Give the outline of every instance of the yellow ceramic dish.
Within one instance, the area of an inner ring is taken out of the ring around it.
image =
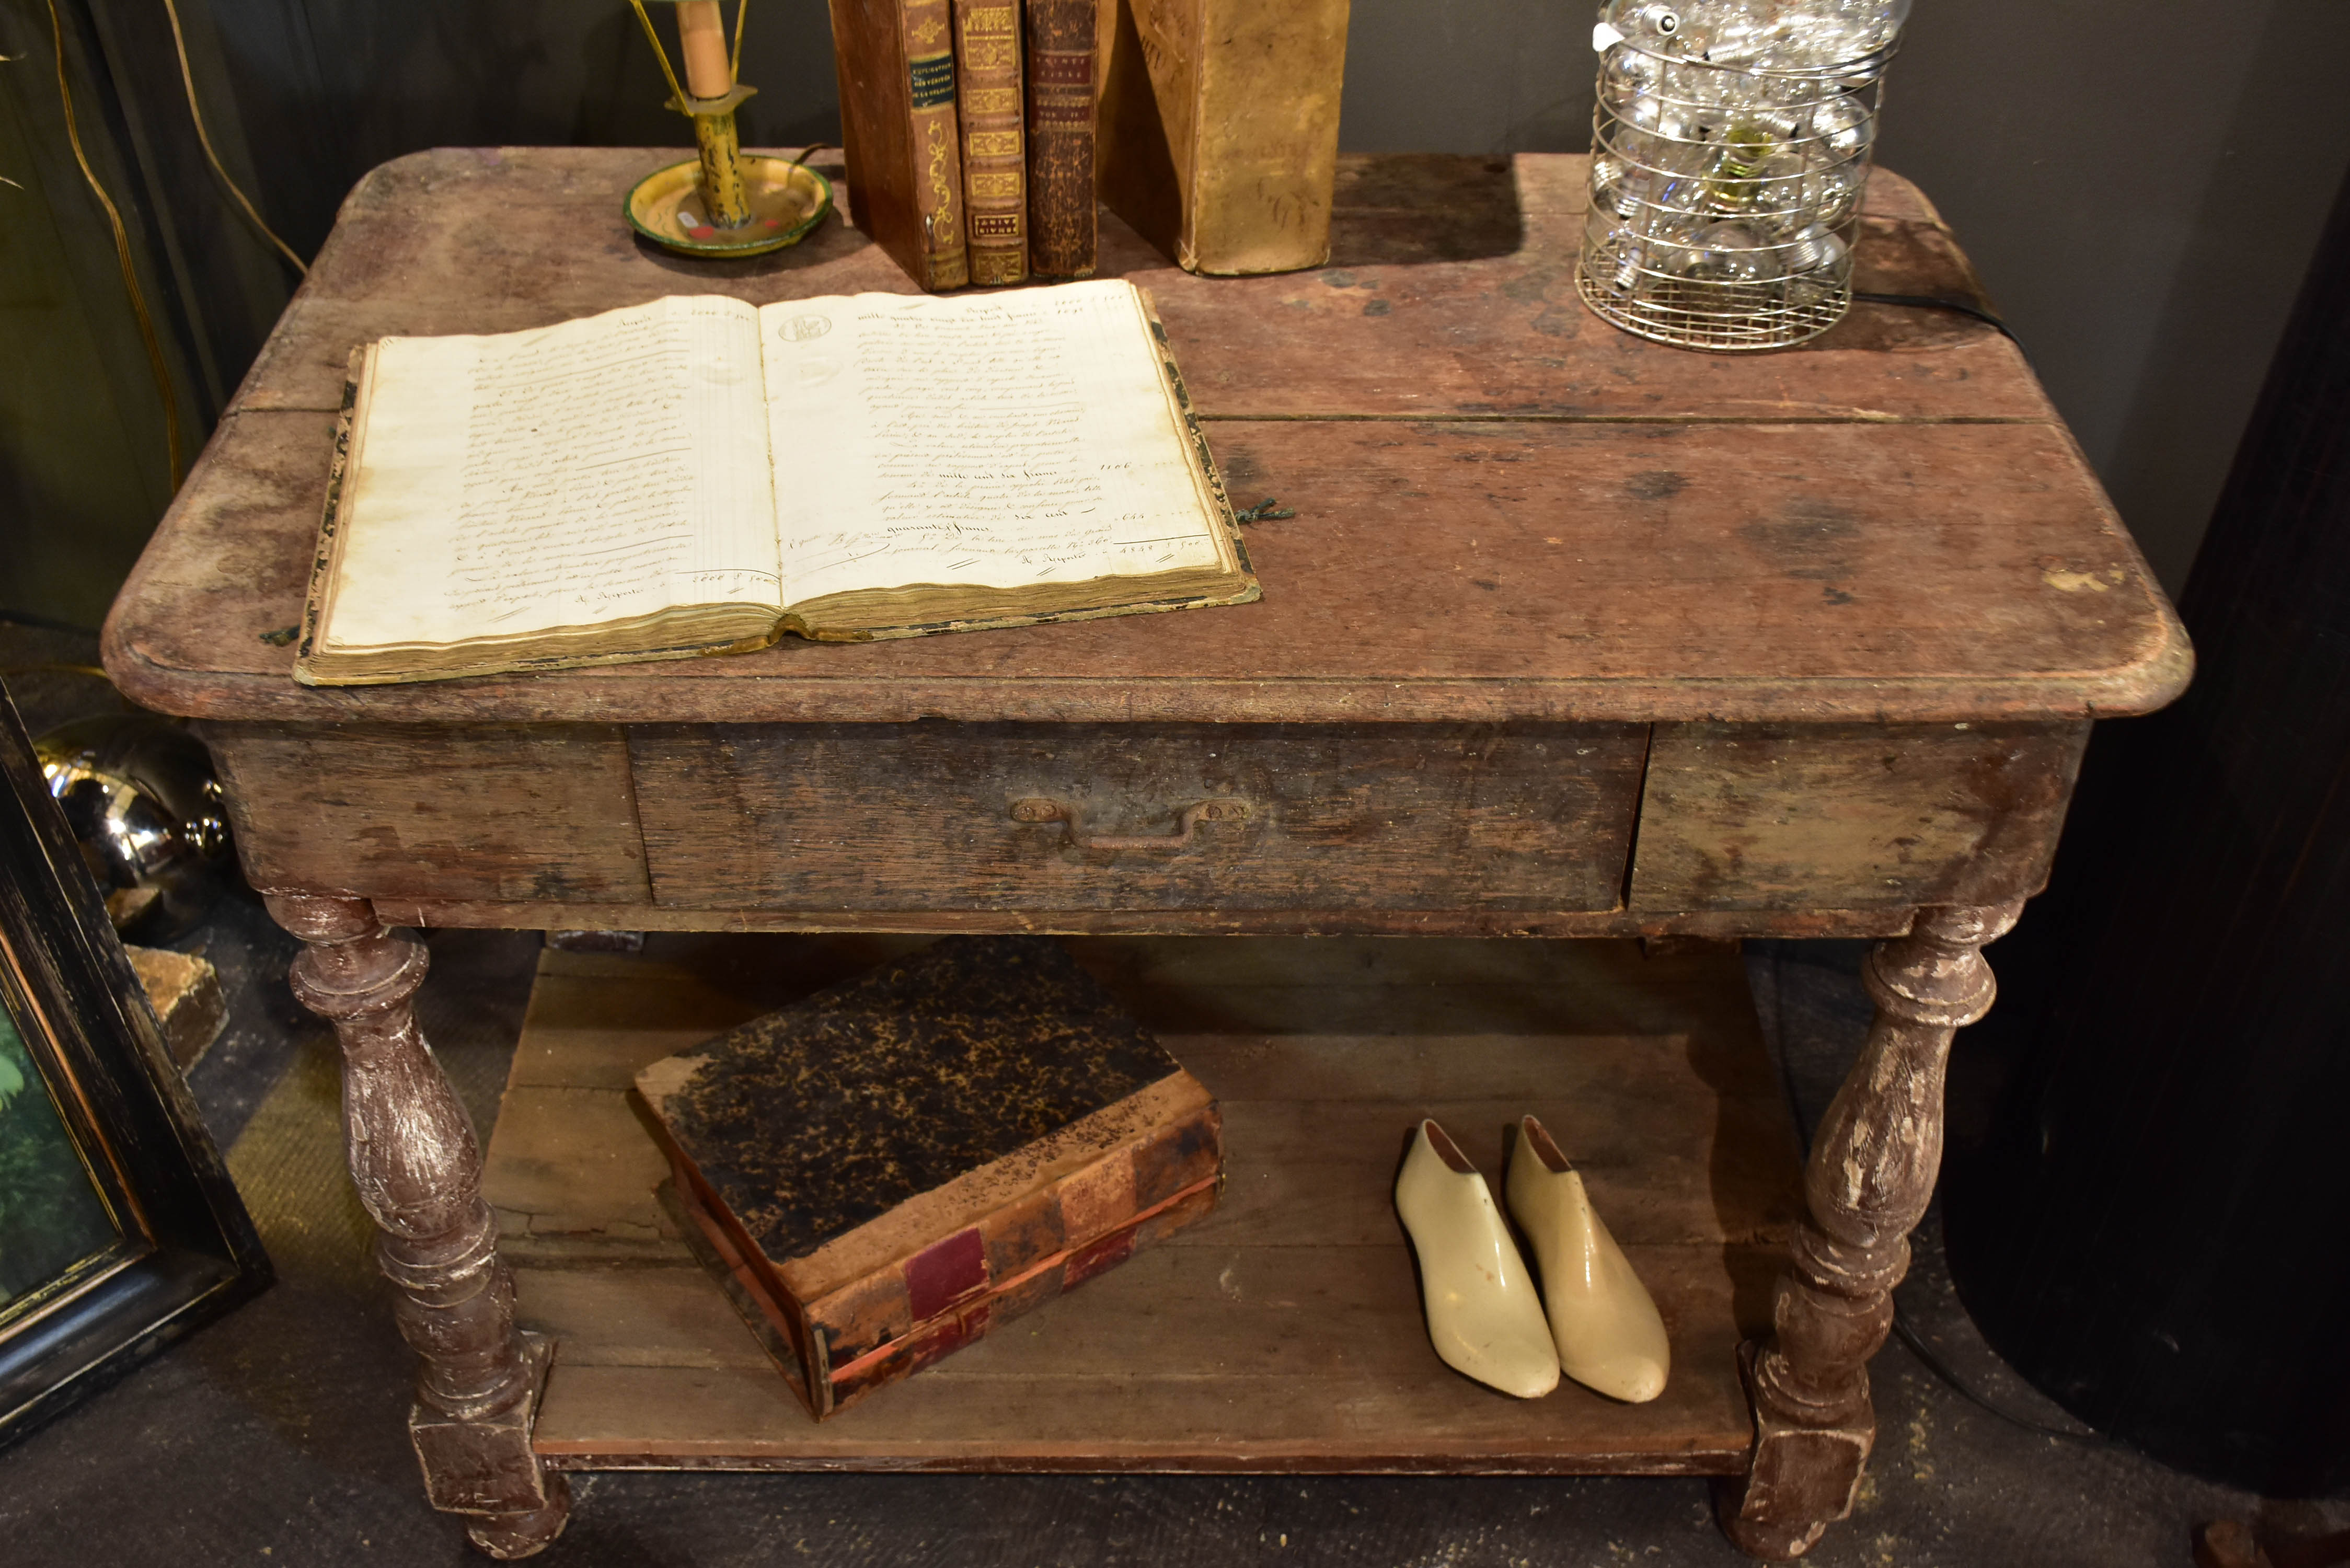
[[[751,213],[748,224],[723,231],[709,224],[702,198],[700,161],[694,159],[659,170],[640,182],[628,193],[623,209],[629,223],[639,233],[664,247],[691,256],[735,257],[762,254],[795,244],[819,224],[833,206],[830,183],[813,170],[780,157],[745,153],[740,161]]]

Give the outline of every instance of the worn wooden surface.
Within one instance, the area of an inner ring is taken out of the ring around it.
[[[1102,270],[1151,288],[1236,496],[1278,495],[1298,515],[1250,530],[1265,601],[1237,608],[861,646],[785,645],[757,655],[403,687],[313,691],[287,679],[292,654],[259,639],[296,622],[324,483],[329,421],[350,348],[380,334],[518,329],[673,292],[714,288],[758,300],[911,285],[854,230],[830,222],[803,244],[753,262],[693,264],[638,246],[617,224],[615,194],[657,156],[623,151],[517,150],[421,153],[380,169],[353,193],[342,223],[115,608],[106,657],[126,691],[171,712],[285,721],[1947,721],[2075,718],[2156,707],[2181,685],[2190,659],[2178,624],[2018,354],[1991,329],[1949,314],[1862,306],[1834,333],[1789,352],[1735,358],[1668,350],[1604,327],[1573,298],[1583,161],[1573,157],[1351,159],[1343,169],[1330,268],[1228,280],[1184,275],[1106,218]],[[1863,287],[1970,296],[1966,264],[1915,190],[1880,171],[1858,255]]]
[[[1247,909],[1606,909],[1618,906],[1648,735],[1641,726],[1159,725],[1142,736],[1117,725],[655,725],[629,731],[655,898],[675,908],[759,907],[834,910]],[[1176,846],[1180,814],[1204,801],[1235,815],[1194,826],[1191,844]],[[1084,841],[1106,836],[1120,847],[1088,847]]]
[[[2085,724],[1772,727],[1692,724],[1658,725],[1649,755],[1629,905],[1639,910],[1805,909],[1817,904],[1932,906],[1986,902],[2035,894],[2044,881],[2089,726]]]
[[[478,1549],[500,1561],[532,1556],[562,1532],[569,1507],[567,1483],[535,1458],[529,1438],[546,1379],[546,1347],[516,1331],[511,1274],[497,1251],[496,1221],[481,1191],[482,1155],[469,1118],[416,1025],[411,1002],[427,970],[423,945],[386,930],[365,901],[292,894],[269,898],[272,916],[306,944],[289,975],[296,1000],[333,1023],[343,1053],[343,1095],[349,1168],[360,1201],[378,1229],[377,1261],[395,1288],[394,1314],[402,1336],[419,1355],[410,1432],[432,1505],[469,1518],[468,1532]]]
[[[203,731],[224,784],[241,861],[250,881],[265,888],[342,888],[371,895],[639,904],[650,898],[625,739],[617,728],[571,724],[442,726],[352,724],[327,729],[215,722]]]
[[[652,905],[519,903],[388,898],[376,901],[385,919],[402,925],[556,930],[930,933],[974,932],[1078,935],[1427,936],[1538,938],[1669,937],[1726,942],[1745,937],[1876,938],[1899,935],[1910,929],[1912,911],[1906,907],[1660,912],[1442,909],[1103,909],[1089,910],[794,910],[765,908],[671,909]]]
[[[1943,1147],[1945,1071],[1954,1033],[1988,1012],[1996,986],[1980,949],[2014,926],[2021,899],[1994,907],[1927,909],[1910,936],[1879,945],[1862,971],[1877,1011],[1867,1040],[1814,1135],[1804,1176],[1807,1212],[1795,1235],[1792,1261],[1774,1291],[1770,1337],[1745,1352],[1745,1374],[1754,1409],[1755,1437],[1751,1466],[1716,1489],[1717,1514],[1730,1538],[1752,1555],[1775,1562],[1799,1558],[1855,1505],[1876,1431],[1867,1366],[1894,1323],[1893,1292],[1909,1266],[1909,1237],[1931,1199]]]
[[[1149,941],[1075,943],[1075,950],[1222,1101],[1232,1179],[1214,1216],[857,1409],[817,1426],[674,1236],[652,1194],[665,1164],[622,1102],[635,1068],[906,944],[890,939],[705,938],[655,938],[644,958],[549,952],[543,963],[484,1179],[517,1270],[521,1319],[563,1343],[538,1427],[537,1449],[558,1465],[1020,1469],[1076,1464],[1108,1468],[1731,1472],[1742,1467],[1752,1431],[1731,1354],[1741,1334],[1761,1328],[1770,1280],[1799,1207],[1793,1138],[1734,958],[1721,953],[1649,961],[1630,944]],[[1476,1159],[1498,1171],[1503,1125],[1533,1108],[1559,1134],[1674,1332],[1675,1380],[1656,1404],[1623,1407],[1570,1386],[1541,1402],[1509,1401],[1449,1373],[1427,1346],[1409,1254],[1387,1199],[1402,1137],[1418,1114],[1441,1116]]]
[[[339,888],[417,923],[624,927],[679,924],[976,930],[1377,930],[1558,934],[1729,930],[1885,935],[1906,929],[1906,915],[1826,916],[2029,895],[2044,877],[2086,726],[2076,723],[1858,726],[1603,725],[1027,725],[1024,724],[280,726],[251,722],[204,726],[225,780],[247,875],[264,888]],[[1205,805],[1219,816],[1180,830],[1184,813]],[[269,809],[298,794],[301,811]]]

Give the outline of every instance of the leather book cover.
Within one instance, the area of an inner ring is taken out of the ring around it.
[[[1029,273],[1026,213],[1026,162],[1022,124],[1020,6],[1017,0],[952,0],[961,115],[970,282],[982,286],[1024,282]]]
[[[950,0],[829,0],[852,219],[923,288],[936,292],[962,286],[969,280]]]
[[[1097,9],[1096,0],[1026,0],[1029,236],[1031,271],[1044,277],[1079,278],[1092,276],[1097,265],[1096,125],[1096,78]]]
[[[669,1157],[676,1204],[693,1245],[818,1419],[928,1365],[1210,1211],[1222,1174],[1221,1118],[1213,1098],[1050,939],[954,937],[641,1071],[635,1086],[647,1123]]]
[[[1262,274],[1315,266],[1326,263],[1349,0],[1102,0],[1105,16],[1098,151],[1100,196],[1110,208],[1186,271],[1215,275]]]

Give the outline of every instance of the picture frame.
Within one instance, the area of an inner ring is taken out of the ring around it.
[[[0,686],[0,1447],[13,1442],[180,1338],[261,1291],[272,1279],[267,1256],[163,1041],[160,1026],[108,918],[99,892],[52,799],[14,702]]]

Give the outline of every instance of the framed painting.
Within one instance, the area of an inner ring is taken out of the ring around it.
[[[268,1262],[172,1061],[81,856],[49,796],[16,709],[0,689],[0,1445],[10,1441],[267,1284]]]

